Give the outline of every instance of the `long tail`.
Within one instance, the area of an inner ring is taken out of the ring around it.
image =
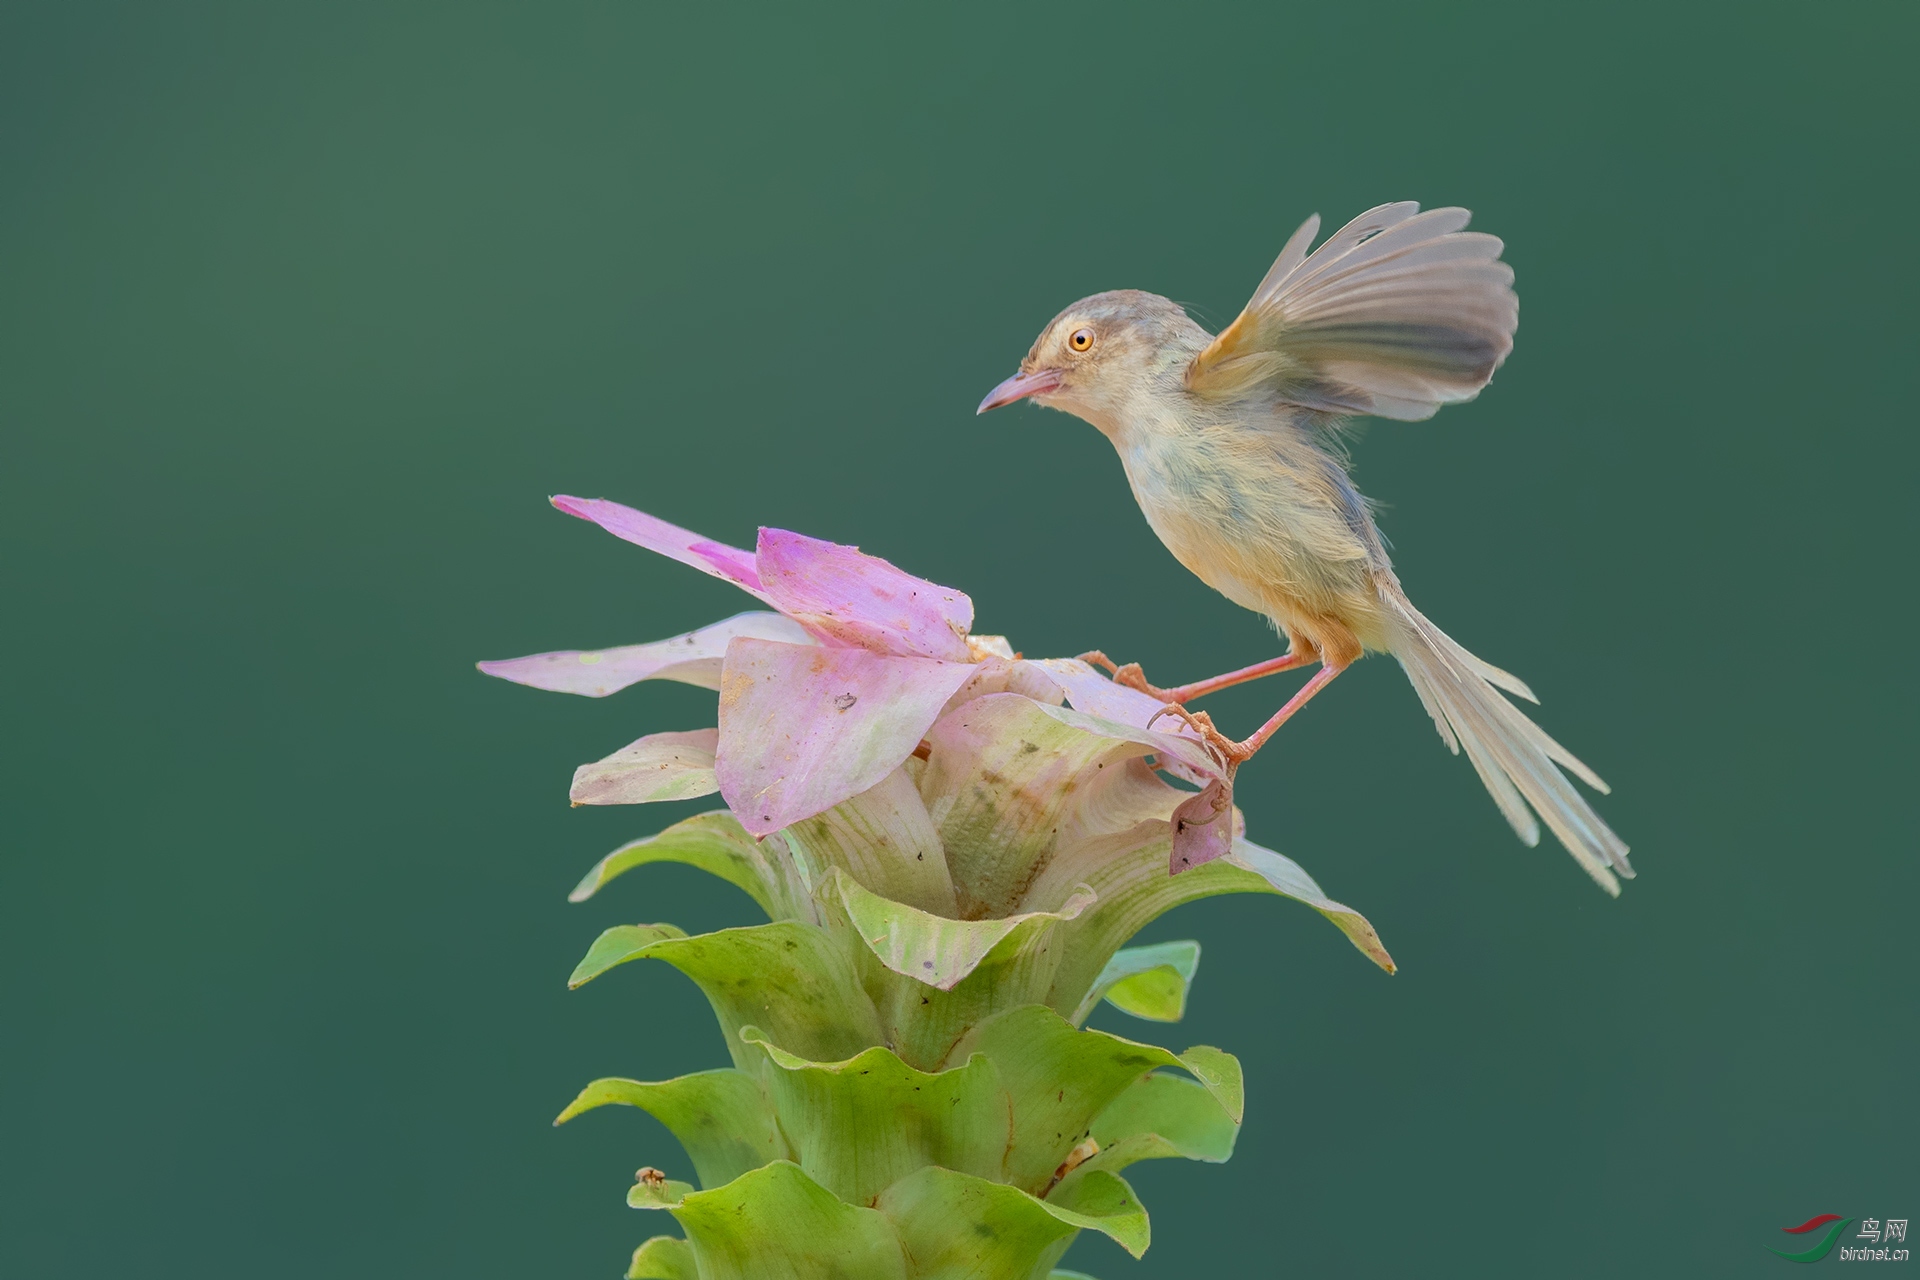
[[[1395,584],[1381,584],[1381,596],[1401,621],[1393,650],[1442,736],[1457,755],[1463,748],[1502,813],[1527,845],[1535,846],[1540,838],[1536,812],[1590,876],[1612,895],[1620,893],[1617,877],[1633,878],[1626,844],[1605,824],[1557,766],[1565,768],[1603,794],[1610,790],[1597,775],[1525,716],[1497,690],[1504,689],[1530,701],[1538,701],[1522,681],[1468,653],[1413,607]]]

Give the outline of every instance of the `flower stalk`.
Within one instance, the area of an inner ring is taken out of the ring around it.
[[[1162,705],[1074,660],[1024,660],[1002,638],[971,635],[972,601],[855,549],[766,528],[749,554],[613,503],[561,497],[554,504],[637,544],[733,582],[769,606],[662,642],[479,664],[488,674],[550,690],[604,697],[643,679],[673,679],[719,692],[716,726],[648,735],[574,773],[574,804],[635,804],[719,794],[726,805],[615,849],[591,869],[570,897],[584,901],[620,875],[658,861],[692,865],[742,888],[766,921],[692,937],[668,923],[615,926],[595,940],[569,980],[576,987],[636,960],[660,960],[702,988],[725,1035],[733,1065],[659,1083],[612,1077],[590,1083],[555,1122],[613,1103],[646,1109],[680,1140],[698,1186],[646,1167],[627,1195],[631,1206],[670,1213],[683,1232],[642,1243],[627,1274],[635,1280],[744,1280],[761,1277],[1045,1279],[1080,1230],[1101,1231],[1138,1257],[1150,1243],[1149,1218],[1122,1173],[1145,1158],[1228,1159],[1243,1116],[1240,1063],[1209,1045],[1176,1052],[1083,1027],[1100,1000],[1147,1021],[1177,1022],[1201,955],[1198,942],[1126,945],[1143,926],[1180,903],[1227,892],[1290,896],[1318,910],[1383,969],[1394,967],[1371,926],[1283,855],[1247,841],[1227,768],[1190,729],[1156,716]]]

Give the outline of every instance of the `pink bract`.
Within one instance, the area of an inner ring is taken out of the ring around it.
[[[746,830],[759,838],[823,813],[879,784],[915,754],[940,716],[978,698],[1011,694],[1034,700],[1083,733],[1139,744],[1160,768],[1204,790],[1180,805],[1172,825],[1171,871],[1179,871],[1227,855],[1233,848],[1231,778],[1186,725],[1160,715],[1160,701],[1112,682],[1079,660],[1016,661],[1004,641],[969,639],[974,607],[966,594],[917,577],[859,549],[764,527],[751,554],[617,503],[562,495],[552,504],[631,542],[734,583],[781,612],[749,612],[665,641],[594,651],[561,651],[479,664],[486,674],[545,689],[601,698],[644,679],[672,679],[721,691],[714,770],[722,794]],[[656,745],[635,744],[583,770],[576,801],[623,804],[627,797],[663,798],[694,782],[654,782]]]
[[[591,651],[566,650],[479,664],[486,674],[544,689],[602,698],[642,680],[666,679],[718,690],[717,727],[648,734],[577,768],[569,794],[577,806],[685,801],[719,791],[728,805],[615,851],[590,878],[592,885],[648,860],[742,867],[771,917],[824,921],[838,909],[880,966],[942,992],[960,992],[969,975],[999,964],[1040,984],[1095,982],[1139,926],[1174,904],[1219,892],[1273,891],[1317,909],[1386,970],[1394,966],[1367,920],[1325,894],[1297,863],[1249,842],[1232,799],[1233,774],[1205,741],[1155,697],[1113,682],[1079,659],[1024,660],[1002,636],[972,636],[972,600],[852,547],[763,527],[752,554],[607,500],[556,497],[553,504],[624,539],[736,584],[779,612],[750,611],[666,640]]]
[[[785,531],[764,528],[759,531],[756,563],[767,598],[781,611],[827,643],[860,647],[879,652],[957,662],[972,661],[966,637],[973,619],[972,601],[964,594],[907,574],[884,560],[847,547]]]
[[[603,499],[585,499],[559,494],[550,500],[553,506],[569,514],[592,522],[621,538],[727,580],[766,601],[752,554],[740,549],[715,542],[637,510]]]
[[[667,640],[593,651],[565,650],[477,664],[481,672],[535,688],[601,698],[647,679],[664,679],[719,690],[726,645],[737,635],[802,644],[812,643],[808,634],[791,620],[777,613],[747,612]]]
[[[723,797],[748,832],[761,837],[818,814],[874,786],[912,755],[950,698],[974,673],[970,664],[738,638],[728,648],[719,701],[719,748],[715,767]]]

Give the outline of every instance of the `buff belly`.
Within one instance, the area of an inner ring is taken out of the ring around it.
[[[1358,658],[1363,650],[1389,648],[1389,630],[1367,549],[1338,515],[1284,492],[1269,495],[1229,489],[1217,482],[1181,493],[1179,476],[1168,476],[1161,468],[1127,468],[1139,505],[1157,536],[1186,568],[1215,590],[1245,608],[1267,617],[1301,649],[1310,649],[1339,666]]]

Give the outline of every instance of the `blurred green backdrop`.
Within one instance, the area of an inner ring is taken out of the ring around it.
[[[0,1270],[11,1276],[611,1276],[657,1222],[621,1205],[636,1165],[688,1170],[670,1137],[637,1112],[546,1122],[593,1075],[669,1076],[723,1060],[705,1002],[667,969],[565,992],[562,979],[600,927],[645,918],[705,930],[752,916],[744,897],[669,867],[573,908],[563,894],[601,852],[693,809],[568,811],[569,769],[649,730],[707,724],[709,693],[649,685],[599,703],[484,680],[474,659],[660,638],[744,607],[736,592],[547,509],[549,492],[611,496],[739,544],[762,522],[856,543],[975,596],[981,625],[1039,656],[1101,646],[1181,680],[1270,655],[1264,627],[1185,575],[1145,529],[1108,444],[1081,422],[1026,407],[976,420],[971,409],[1064,302],[1108,286],[1160,290],[1224,323],[1299,221],[1399,198],[1466,205],[1508,244],[1525,304],[1516,354],[1483,398],[1424,425],[1378,424],[1356,449],[1413,598],[1466,644],[1543,692],[1543,723],[1606,775],[1641,878],[1611,903],[1556,848],[1522,849],[1389,661],[1358,667],[1242,775],[1251,827],[1373,918],[1404,971],[1381,975],[1309,912],[1264,898],[1187,907],[1147,936],[1202,938],[1206,952],[1187,1026],[1155,1040],[1220,1043],[1247,1064],[1250,1120],[1230,1166],[1141,1166],[1156,1242],[1141,1265],[1090,1239],[1068,1261],[1102,1276],[1760,1276],[1790,1269],[1759,1248],[1813,1213],[1906,1217],[1920,1211],[1913,786],[1914,196],[1912,5],[1317,6],[758,10],[636,4],[7,5],[0,9],[0,585],[5,597],[0,894]],[[1244,732],[1285,692],[1278,681],[1222,696],[1215,712]]]

